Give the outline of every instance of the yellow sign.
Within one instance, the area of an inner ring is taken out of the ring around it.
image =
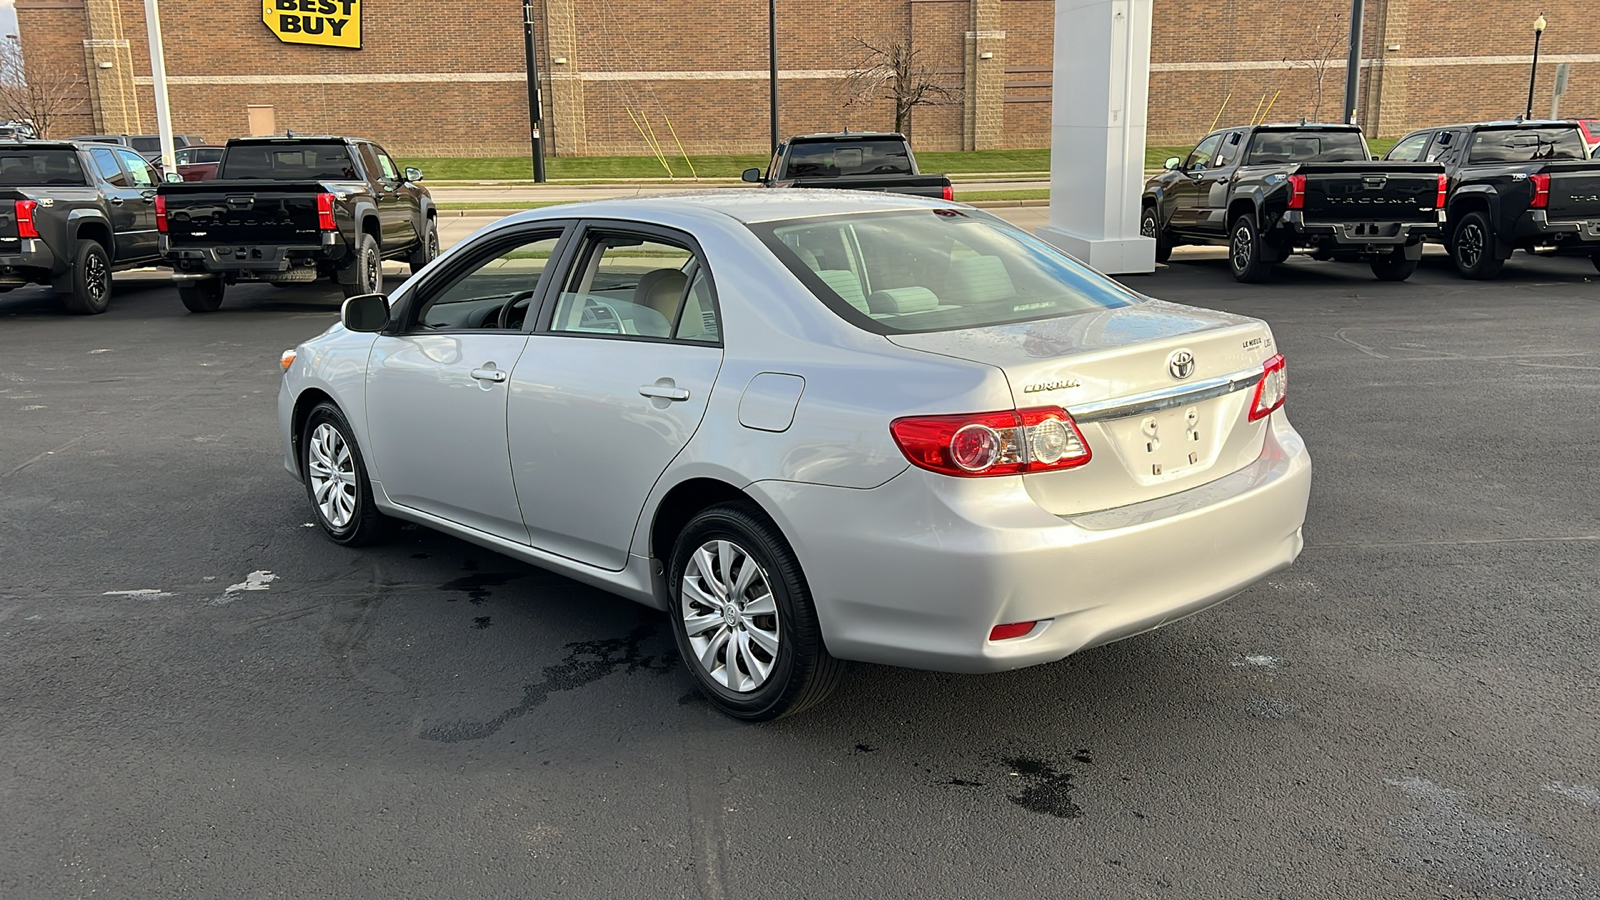
[[[281,42],[361,49],[361,0],[263,0],[263,21]]]

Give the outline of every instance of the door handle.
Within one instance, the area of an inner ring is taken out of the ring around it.
[[[109,202],[114,205],[119,206],[123,204],[123,199],[119,197],[109,197]]]
[[[640,386],[639,392],[642,397],[664,399],[672,401],[684,401],[689,399],[690,394],[689,390],[671,386],[656,384]]]
[[[482,381],[497,383],[504,383],[508,378],[508,372],[491,367],[475,368],[470,373],[472,378]]]

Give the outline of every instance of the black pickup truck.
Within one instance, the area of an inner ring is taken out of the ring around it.
[[[826,188],[899,193],[953,200],[953,186],[945,175],[922,175],[918,170],[908,140],[900,133],[840,133],[796,136],[779,145],[764,176],[758,168],[746,169],[741,176],[744,181],[771,187]]]
[[[105,313],[112,293],[112,271],[160,264],[155,217],[157,173],[136,151],[121,147],[82,145],[73,141],[0,141],[0,293],[33,283],[53,286],[68,311],[77,314]]]
[[[1314,259],[1367,260],[1378,279],[1396,281],[1408,279],[1420,260],[1423,241],[1440,235],[1445,168],[1435,163],[1374,162],[1360,130],[1356,126],[1301,123],[1224,128],[1204,137],[1187,157],[1167,159],[1164,172],[1147,182],[1142,202],[1141,233],[1157,241],[1157,261],[1165,261],[1176,244],[1228,245],[1231,273],[1240,282],[1264,281],[1274,266],[1298,251],[1311,253]]]
[[[1493,279],[1516,248],[1543,255],[1588,255],[1600,269],[1600,161],[1590,160],[1584,133],[1577,121],[1504,121],[1435,127],[1410,133],[1389,151],[1389,160],[1421,160],[1444,164],[1449,180],[1447,203],[1450,230],[1438,238],[1444,243],[1461,275],[1475,279]]]
[[[249,280],[282,285],[306,283],[325,276],[337,282],[347,297],[377,291],[382,287],[381,260],[401,259],[418,271],[438,254],[436,210],[429,194],[419,183],[423,173],[411,167],[401,171],[387,153],[370,141],[328,135],[230,139],[223,152],[215,180],[162,184],[155,197],[162,256],[173,266],[181,300],[192,312],[210,312],[220,307],[226,285]]]

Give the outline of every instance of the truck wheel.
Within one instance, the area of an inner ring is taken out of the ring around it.
[[[410,271],[413,275],[439,255],[439,240],[436,219],[429,216],[424,235],[410,253],[408,258]]]
[[[1257,283],[1267,280],[1278,253],[1277,246],[1268,246],[1260,234],[1252,216],[1244,215],[1235,219],[1230,230],[1229,257],[1230,267],[1235,280],[1244,283]]]
[[[178,294],[184,306],[192,313],[205,313],[214,312],[219,309],[224,297],[225,286],[221,278],[209,278],[199,281],[186,283],[178,285]]]
[[[91,315],[104,313],[108,307],[112,289],[112,279],[110,262],[106,251],[100,243],[91,239],[81,239],[79,244],[70,275],[70,292],[63,295],[62,302],[67,312],[78,315]]]
[[[1407,279],[1417,270],[1420,259],[1407,259],[1403,249],[1397,247],[1392,251],[1372,257],[1369,263],[1373,272],[1378,280],[1399,282]]]
[[[1450,245],[1452,259],[1461,275],[1469,279],[1482,280],[1492,279],[1498,275],[1505,261],[1496,256],[1496,237],[1487,216],[1481,212],[1476,211],[1466,214],[1455,229]]]
[[[1156,240],[1155,260],[1159,263],[1166,263],[1170,258],[1173,246],[1159,227],[1156,209],[1155,205],[1145,205],[1141,217],[1140,230],[1142,236]]]
[[[370,234],[362,233],[357,242],[354,256],[350,264],[356,278],[349,282],[341,282],[340,286],[346,298],[380,292],[383,282],[381,257],[378,243]]]

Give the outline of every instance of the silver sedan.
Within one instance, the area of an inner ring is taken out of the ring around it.
[[[1230,597],[1298,556],[1312,468],[1302,440],[1285,418],[1285,363],[1265,322],[1153,300],[1122,287],[1002,220],[957,204],[899,196],[825,191],[726,192],[553,207],[497,221],[438,258],[394,293],[347,300],[340,325],[286,353],[279,412],[288,470],[304,482],[316,519],[332,540],[352,546],[374,541],[395,518],[422,524],[665,611],[689,671],[714,705],[740,719],[771,719],[814,705],[840,680],[844,659],[976,674],[1039,664],[1169,623]]]

